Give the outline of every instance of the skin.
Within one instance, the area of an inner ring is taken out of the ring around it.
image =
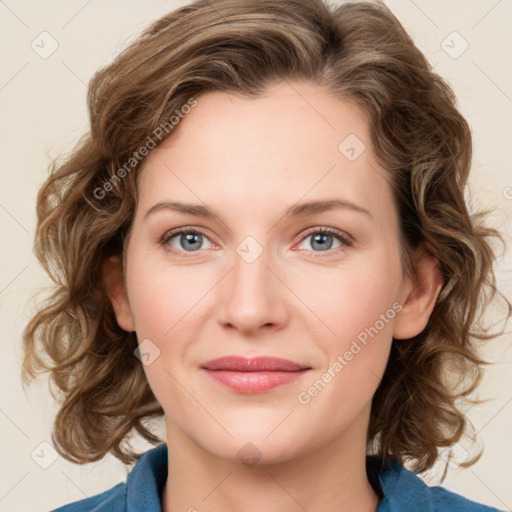
[[[170,472],[162,497],[163,511],[329,511],[333,510],[376,511],[380,499],[370,484],[365,471],[366,439],[372,398],[384,373],[392,341],[416,336],[426,326],[442,283],[436,261],[422,248],[415,256],[419,271],[414,279],[404,274],[400,264],[398,218],[387,174],[372,154],[367,117],[358,108],[311,83],[277,83],[259,97],[250,99],[218,91],[198,96],[198,104],[180,123],[169,138],[150,153],[140,176],[138,202],[124,258],[114,257],[104,263],[105,281],[120,327],[157,346],[160,354],[145,370],[152,390],[165,411]],[[293,382],[259,394],[240,394],[214,381],[198,367],[209,359],[234,354],[246,356],[268,355],[289,359],[311,367],[310,371]],[[374,325],[395,303],[402,307],[307,405],[296,398],[324,374],[364,329]],[[369,215],[346,207],[300,217],[285,217],[286,208],[300,202],[337,198],[349,201],[369,211]],[[163,201],[179,201],[209,206],[217,215],[207,219],[162,208],[144,218],[151,206]],[[161,238],[171,230],[188,226],[202,229],[193,251],[180,234],[162,244]],[[352,162],[337,147],[350,134],[355,134],[367,148]],[[336,229],[353,241],[349,246],[328,232],[321,248],[305,230],[316,227]],[[248,443],[258,462],[254,465],[244,464],[237,452]],[[259,247],[263,252],[250,264],[236,251],[246,247],[253,256]],[[258,245],[245,245],[249,235]]]

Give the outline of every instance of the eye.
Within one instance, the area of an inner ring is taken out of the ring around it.
[[[328,252],[330,254],[346,247],[350,247],[353,243],[352,239],[347,235],[337,229],[324,227],[315,227],[308,230],[301,240],[304,241],[312,237],[311,240],[310,245],[313,249],[307,249],[317,253],[320,252]],[[332,250],[333,242],[333,238],[339,241],[339,245]]]
[[[178,253],[186,252],[191,253],[199,251],[202,247],[205,240],[209,240],[205,233],[197,228],[188,227],[184,227],[166,233],[162,238],[160,243],[165,246],[168,247],[171,252]]]
[[[205,240],[214,246],[204,232],[198,228],[188,226],[165,233],[162,237],[160,243],[174,253],[178,254],[199,252],[203,245]],[[305,249],[316,253],[326,252],[330,254],[351,246],[354,242],[350,237],[337,229],[325,227],[316,227],[309,230],[301,237],[301,243],[312,236],[310,244],[313,249]],[[333,249],[333,239],[337,240],[339,245]],[[303,248],[298,250],[305,250]]]

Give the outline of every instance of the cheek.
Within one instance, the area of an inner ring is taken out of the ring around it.
[[[176,331],[182,329],[187,325],[190,329],[190,321],[197,313],[201,300],[211,289],[214,283],[211,273],[206,269],[201,269],[184,266],[172,266],[167,263],[153,260],[151,264],[147,264],[142,257],[135,256],[132,261],[132,266],[127,275],[127,283],[129,291],[130,301],[139,340],[143,337],[154,338],[155,343],[165,343],[167,339],[176,336]]]
[[[341,348],[362,333],[362,339],[366,330],[374,326],[385,336],[390,335],[396,313],[395,303],[399,289],[400,269],[395,263],[379,266],[375,260],[372,264],[341,268],[329,272],[323,280],[320,275],[312,276],[297,282],[294,290],[307,306],[312,320],[309,325],[318,325],[328,346]]]
[[[344,425],[348,425],[364,408],[369,406],[386,368],[392,341],[393,323],[399,305],[395,301],[387,288],[373,287],[370,293],[350,294],[348,289],[336,296],[336,303],[325,304],[322,318],[334,333],[323,328],[323,336],[317,334],[315,338],[317,347],[321,349],[324,355],[324,365],[316,371],[314,376],[297,391],[296,398],[302,409],[313,418],[327,415],[331,426],[325,431],[333,435]]]
[[[187,354],[192,339],[200,339],[200,331],[209,312],[205,310],[205,305],[209,302],[207,297],[212,291],[215,280],[211,270],[194,268],[185,265],[175,266],[153,260],[148,266],[148,255],[134,253],[131,258],[127,274],[127,286],[139,344],[145,343],[151,358],[150,364],[145,364],[144,369],[149,383],[158,401],[168,410],[194,411],[194,405],[180,383],[186,382],[188,371],[192,369],[187,364]],[[171,395],[173,407],[167,406]]]
[[[187,395],[179,384],[186,381],[181,372],[177,372],[176,368],[180,369],[180,365],[174,363],[183,361],[188,337],[186,333],[191,333],[191,320],[194,314],[194,303],[197,303],[199,291],[195,286],[200,284],[200,279],[187,281],[182,272],[165,270],[155,265],[144,264],[142,258],[133,257],[127,277],[127,283],[132,311],[141,354],[150,353],[149,360],[142,359],[144,371],[149,384],[157,400],[164,408],[166,414],[173,410],[184,411],[194,411],[193,404],[187,402]]]
[[[366,264],[351,268],[341,268],[329,273],[328,285],[322,288],[313,286],[311,279],[304,280],[297,292],[315,315],[308,325],[310,336],[324,355],[320,377],[332,384],[326,384],[330,391],[322,392],[323,398],[315,401],[328,406],[328,396],[336,395],[336,400],[341,400],[351,409],[371,399],[385,370],[392,341],[394,320],[401,307],[397,300],[401,272],[399,260],[384,256],[380,258],[374,257]],[[347,394],[347,390],[355,390],[359,392]],[[318,389],[323,389],[320,382]]]

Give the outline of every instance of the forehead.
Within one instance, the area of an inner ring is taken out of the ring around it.
[[[206,93],[197,97],[197,105],[183,117],[167,139],[149,154],[141,174],[139,194],[141,205],[147,207],[159,200],[180,200],[205,203],[217,210],[231,208],[246,211],[281,209],[302,199],[307,200],[336,196],[358,202],[365,208],[372,208],[379,216],[379,201],[384,208],[392,201],[388,175],[372,155],[368,120],[359,108],[345,100],[337,98],[319,86],[301,82],[274,84],[259,97],[248,97],[220,91]]]

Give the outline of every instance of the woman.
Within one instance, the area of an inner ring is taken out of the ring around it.
[[[475,328],[481,309],[496,292],[489,238],[500,235],[469,213],[463,197],[472,155],[469,125],[455,107],[454,93],[429,65],[395,17],[382,3],[356,3],[330,7],[320,1],[200,0],[164,16],[90,82],[88,95],[91,129],[64,163],[54,166],[38,197],[37,255],[57,284],[54,293],[25,330],[25,376],[46,368],[63,399],[54,427],[54,442],[60,454],[78,464],[101,459],[109,451],[128,464],[138,461],[126,481],[99,495],[58,509],[63,511],[294,510],[420,511],[496,511],[440,487],[430,488],[403,464],[409,460],[415,473],[433,467],[440,447],[453,446],[469,429],[468,419],[454,405],[478,386],[483,364],[475,342],[492,337]],[[158,447],[140,456],[125,441],[134,430]],[[165,415],[166,444],[152,434],[148,420]]]

